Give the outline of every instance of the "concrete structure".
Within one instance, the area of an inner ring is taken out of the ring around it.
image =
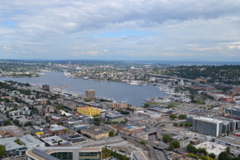
[[[85,92],[86,98],[90,99],[94,99],[96,96],[96,91],[94,90],[86,90]]]
[[[202,143],[201,143],[197,145],[196,144],[196,148],[205,148],[207,150],[208,154],[213,153],[217,156],[216,157],[218,157],[218,155],[222,152],[226,151],[226,146],[220,145],[222,144],[218,144],[211,142],[207,142],[209,141]]]
[[[8,138],[0,139],[0,145],[6,146],[5,147],[6,155],[10,157],[13,156],[19,156],[24,155],[26,150],[27,150],[27,147],[25,145],[21,145],[15,142],[18,139],[14,137],[12,137]]]
[[[109,132],[110,130],[108,129],[96,126],[92,126],[92,127],[84,129],[81,130],[81,133],[95,140],[107,138],[109,137]]]
[[[26,154],[26,160],[57,160],[61,159],[68,160],[101,160],[102,158],[102,152],[100,147],[87,147],[89,148],[83,147],[42,147],[40,148],[35,148],[27,151]]]
[[[148,160],[148,158],[142,153],[144,152],[138,151],[133,151],[131,156],[131,160]]]
[[[101,109],[96,108],[92,107],[77,107],[77,112],[83,115],[93,116],[98,115],[102,114],[101,113]]]

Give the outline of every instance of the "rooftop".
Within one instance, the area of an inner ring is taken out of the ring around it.
[[[43,143],[44,142],[42,142],[39,140],[33,137],[32,135],[28,134],[26,135],[25,135],[18,139],[26,145],[26,146],[31,145]]]
[[[18,138],[13,137],[8,138],[0,139],[0,144],[5,146],[5,150],[8,151],[22,148],[26,148],[25,147],[24,145],[20,145],[15,142],[14,141]]]

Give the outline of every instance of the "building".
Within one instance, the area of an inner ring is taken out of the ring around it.
[[[101,113],[101,109],[96,108],[92,107],[77,107],[77,112],[83,115],[91,116],[100,115]]]
[[[95,99],[96,95],[96,91],[94,90],[86,90],[85,92],[86,98],[91,99]]]
[[[37,126],[32,126],[31,129],[31,133],[38,136],[41,135],[43,135],[44,134],[43,129]]]
[[[10,157],[15,156],[19,156],[24,155],[26,150],[27,150],[27,147],[24,145],[22,145],[18,143],[17,142],[16,140],[18,139],[15,137],[8,137],[10,138],[6,138],[0,139],[0,145],[1,145],[5,146],[6,156]]]
[[[51,125],[51,126],[48,130],[49,133],[53,134],[57,134],[66,132],[69,130],[65,127],[60,125],[53,124],[55,125]]]
[[[42,85],[42,90],[48,90],[46,91],[50,90],[50,86],[46,84]]]
[[[106,115],[104,120],[109,123],[118,123],[126,121],[125,120],[125,119],[124,115],[120,114],[108,114]]]
[[[93,127],[86,128],[81,130],[81,133],[95,140],[97,140],[107,138],[109,137],[109,134],[110,130],[105,128],[96,126],[91,126]]]
[[[116,103],[106,102],[102,102],[101,104],[102,108],[127,108],[128,106],[128,104],[126,103]]]
[[[58,136],[49,136],[51,137],[47,137],[41,138],[41,142],[42,141],[46,144],[48,145],[46,146],[52,146],[65,145],[69,143],[60,137]]]
[[[223,122],[222,120],[215,119],[207,117],[193,116],[187,116],[187,118],[186,122],[188,123],[192,123],[192,130],[195,132],[199,132],[201,134],[215,136],[217,137],[221,135],[222,134],[222,130]]]
[[[12,126],[8,126],[0,127],[0,135],[2,135],[4,137],[18,137],[24,135],[24,132],[19,128],[13,125]]]
[[[62,160],[60,159],[69,160],[101,160],[102,158],[102,149],[99,147],[40,147],[39,148],[35,148],[33,149],[27,150],[26,155],[26,160]]]
[[[228,133],[232,131],[238,130],[240,127],[240,120],[223,117],[210,118],[208,117],[194,116],[189,115],[187,118],[186,122],[188,123],[192,123],[192,127],[193,131],[199,132],[200,134],[216,136],[220,136],[220,135]]]
[[[238,118],[240,118],[240,108],[238,107],[235,107],[231,108],[227,108],[225,109],[225,113],[229,115],[230,116]]]
[[[41,141],[33,137],[32,135],[28,134],[26,135],[21,136],[23,137],[19,137],[19,140],[29,149],[31,149],[35,147],[43,147],[45,146],[44,142]]]

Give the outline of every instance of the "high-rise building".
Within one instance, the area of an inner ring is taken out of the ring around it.
[[[87,90],[86,89],[85,94],[88,99],[94,99],[96,95],[96,91],[94,90]]]
[[[216,136],[217,137],[221,135],[222,133],[222,126],[223,124],[221,120],[219,120],[207,117],[190,116],[188,116],[187,119],[187,123],[192,123],[192,130],[201,134],[208,135]]]
[[[199,116],[192,115],[188,115],[186,121],[186,123],[192,123],[192,130],[201,134],[208,135],[216,136],[217,137],[223,134],[225,134],[231,131],[234,131],[239,129],[240,127],[240,120],[232,119],[224,117],[218,117],[214,118]]]

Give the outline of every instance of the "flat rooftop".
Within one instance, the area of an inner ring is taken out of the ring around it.
[[[226,151],[226,146],[223,146],[223,145],[212,142],[203,142],[205,143],[201,143],[195,146],[198,148],[206,148],[206,149],[209,154],[212,153],[214,153],[217,157],[221,152]]]
[[[239,145],[240,147],[240,138],[236,136],[228,136],[224,137],[217,138],[217,140],[218,140],[230,143],[237,145]]]
[[[0,144],[5,146],[5,150],[8,151],[22,148],[26,148],[25,147],[24,145],[20,145],[15,142],[14,141],[18,138],[12,137],[8,138],[6,138],[0,139]]]

